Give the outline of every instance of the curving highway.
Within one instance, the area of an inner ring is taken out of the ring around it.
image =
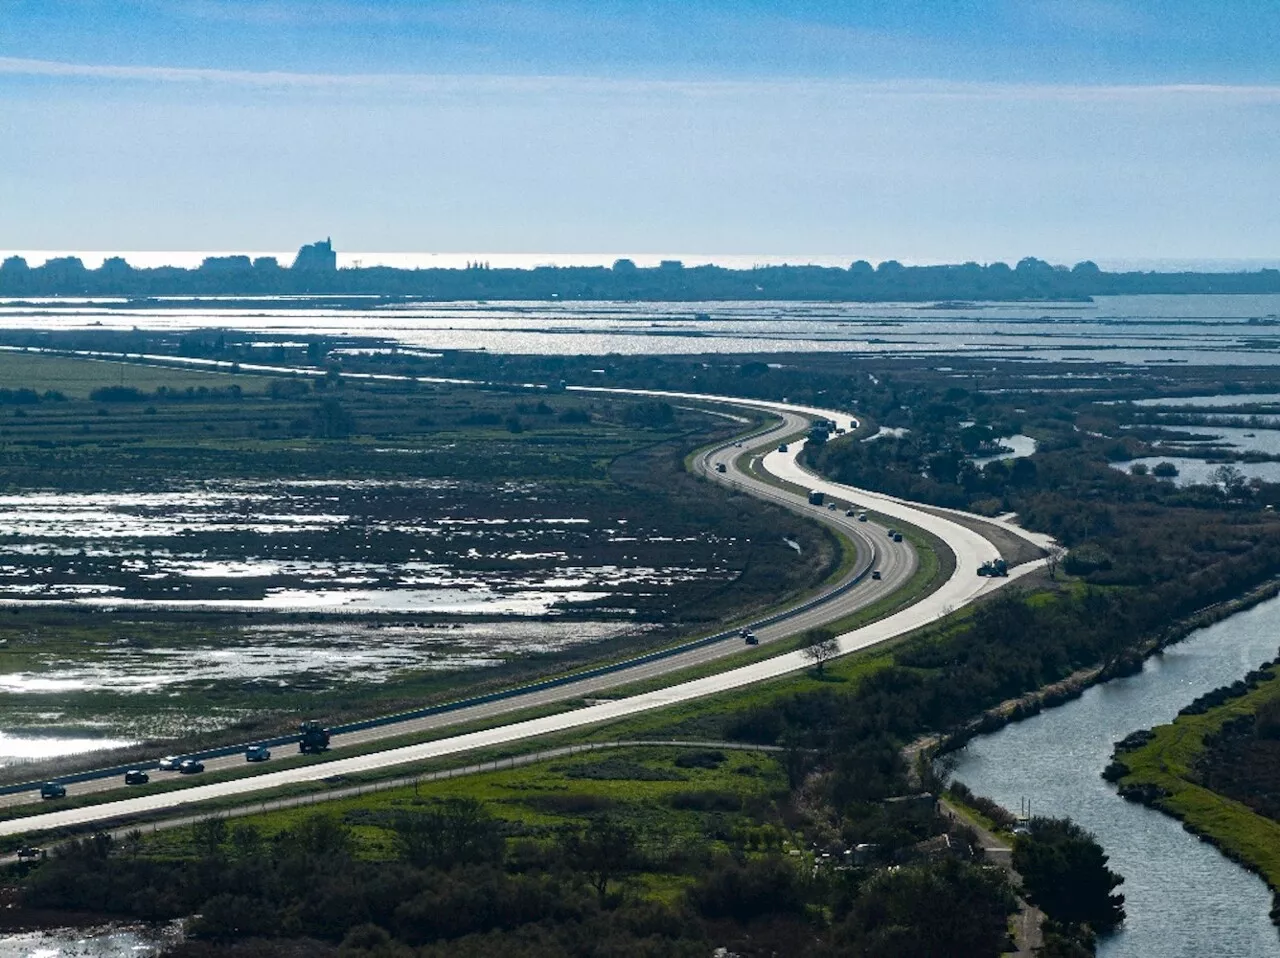
[[[845,515],[846,505],[856,504],[896,521],[925,529],[946,542],[956,556],[955,571],[941,587],[908,608],[838,637],[841,655],[906,634],[1043,565],[1043,559],[1014,568],[1007,580],[977,577],[977,566],[1000,555],[996,547],[972,528],[903,500],[823,480],[804,469],[797,461],[804,440],[789,441],[787,453],[778,452],[779,440],[803,432],[812,418],[850,421],[849,414],[794,404],[691,393],[568,386],[573,390],[667,398],[764,410],[779,417],[780,422],[749,437],[712,448],[696,457],[695,468],[710,478],[816,518],[849,534],[858,548],[858,560],[847,578],[780,621],[755,628],[762,645],[845,617],[908,582],[916,567],[916,555],[908,544],[891,542],[883,527]],[[46,813],[0,822],[0,836],[93,824],[281,786],[392,767],[588,726],[691,700],[801,670],[811,664],[798,650],[657,690],[475,732],[221,782]],[[742,644],[728,639],[609,673],[473,706],[334,737],[335,748],[497,716],[507,712],[584,696],[698,665],[740,650]],[[841,505],[835,510],[810,506],[804,497],[740,470],[736,461],[745,453],[758,453],[764,470],[780,480],[822,491]],[[119,788],[118,776],[69,785],[69,795]],[[205,761],[209,770],[245,766],[239,754]],[[1040,546],[1045,539],[1004,521],[1000,526]],[[30,791],[2,797],[8,805],[38,800]],[[872,567],[881,572],[880,581],[865,575]],[[170,777],[167,773],[157,773],[152,780]]]

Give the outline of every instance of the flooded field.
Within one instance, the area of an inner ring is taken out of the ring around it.
[[[925,355],[967,354],[1013,358],[1252,365],[1278,362],[1280,295],[1153,295],[1104,297],[1081,303],[882,303],[724,302],[697,303],[523,302],[382,303],[368,309],[352,309],[349,300],[327,308],[318,300],[301,309],[269,300],[140,304],[107,300],[0,301],[0,329],[143,329],[179,331],[218,326],[280,336],[357,335],[382,337],[418,351],[479,350],[507,354],[582,355],[622,354],[836,352]],[[268,361],[277,343],[262,343],[261,354]]]
[[[181,939],[181,930],[175,926],[155,928],[149,926],[120,924],[89,928],[60,928],[4,934],[0,934],[0,958],[149,958],[160,955],[165,947]]]
[[[686,474],[681,457],[691,447],[744,424],[692,408],[562,395],[531,401],[526,393],[411,383],[292,382],[225,373],[206,389],[197,372],[143,368],[134,387],[118,367],[89,359],[5,352],[0,358],[7,389],[0,397],[0,765],[132,741],[206,735],[238,725],[241,736],[285,730],[318,705],[328,721],[416,707],[571,669],[599,658],[636,654],[821,581],[837,555],[835,543],[787,513],[740,502]]]
[[[58,655],[31,655],[35,669],[0,674],[0,692],[15,696],[74,692],[155,693],[186,685],[223,681],[268,684],[279,688],[324,686],[347,680],[382,684],[405,670],[450,670],[491,666],[517,655],[560,651],[575,644],[594,642],[636,630],[630,623],[576,622],[570,627],[554,622],[454,622],[387,624],[349,621],[330,623],[254,625],[232,634],[211,631],[205,642],[192,638],[184,645],[158,646],[154,637],[141,638],[127,635],[127,622],[118,627],[125,635],[75,662]]]
[[[0,496],[0,605],[42,602],[128,609],[141,608],[530,615],[556,614],[575,604],[607,602],[615,610],[632,611],[628,597],[690,581],[722,579],[730,575],[717,553],[718,536],[664,536],[661,530],[591,511],[574,515],[561,490],[535,483],[387,482],[251,482],[209,483],[163,493],[42,493]],[[659,564],[675,544],[698,556],[696,564]]]

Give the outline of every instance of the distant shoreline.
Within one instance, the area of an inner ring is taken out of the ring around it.
[[[518,268],[494,267],[480,260],[459,268],[342,267],[328,239],[301,247],[292,265],[284,266],[278,256],[210,255],[194,268],[167,266],[136,268],[119,256],[109,257],[92,270],[77,256],[54,257],[35,267],[16,254],[0,261],[0,296],[13,299],[71,296],[131,298],[232,296],[245,297],[308,296],[386,297],[399,300],[446,301],[492,300],[693,302],[706,301],[930,302],[965,308],[976,302],[1087,302],[1097,296],[1156,294],[1280,294],[1280,269],[1227,272],[1107,272],[1089,260],[1067,267],[1028,257],[1011,267],[1004,263],[927,266],[905,266],[892,260],[875,266],[861,259],[845,266],[760,266],[739,269],[713,265],[688,265],[674,258],[649,267],[621,257],[610,265]]]

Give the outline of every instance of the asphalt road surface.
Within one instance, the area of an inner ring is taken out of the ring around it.
[[[786,622],[756,630],[762,644],[844,617],[904,584],[915,570],[915,552],[905,543],[893,543],[882,528],[845,515],[845,510],[810,506],[805,498],[738,470],[736,462],[744,453],[760,450],[764,469],[782,480],[825,492],[828,498],[870,509],[893,520],[921,527],[945,541],[957,557],[955,572],[940,588],[904,610],[838,637],[842,655],[908,633],[1043,565],[1043,560],[1014,568],[1006,580],[977,577],[977,566],[998,556],[995,546],[973,530],[903,500],[826,481],[804,470],[795,460],[804,441],[791,441],[785,454],[777,450],[779,439],[803,430],[811,418],[827,418],[842,424],[852,423],[847,413],[783,403],[686,393],[603,389],[593,391],[646,395],[761,409],[781,417],[781,424],[740,442],[727,444],[700,455],[695,466],[712,478],[842,528],[858,544],[859,558],[851,575],[856,579],[871,563],[882,572],[881,581],[861,577],[859,583]],[[159,794],[148,794],[76,809],[65,809],[0,823],[0,836],[91,824],[130,815],[151,813],[211,799],[247,794],[284,785],[382,769],[578,728],[680,703],[800,670],[811,664],[799,650],[657,690],[475,732],[313,764]],[[408,722],[366,730],[335,738],[335,748],[480,719],[549,702],[580,698],[612,687],[656,677],[738,651],[742,646],[731,640],[614,673]],[[69,795],[120,787],[118,778],[93,780],[68,787]],[[244,766],[239,755],[206,761],[207,769]],[[1002,522],[1009,530],[1041,545],[1044,539]],[[13,802],[39,801],[30,792],[4,797]],[[152,781],[168,777],[170,773],[155,773]],[[715,469],[717,462],[726,465],[723,475]]]

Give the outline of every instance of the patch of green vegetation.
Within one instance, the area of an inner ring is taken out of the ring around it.
[[[853,653],[828,663],[821,679],[811,670],[799,671],[783,677],[753,684],[729,691],[596,726],[584,736],[589,740],[602,741],[643,738],[719,738],[724,736],[726,727],[733,718],[756,708],[808,691],[855,688],[862,679],[892,665],[893,658],[890,652],[878,647]]]
[[[393,839],[391,826],[395,813],[447,798],[469,798],[480,802],[505,825],[508,837],[547,838],[563,825],[580,824],[605,811],[616,820],[644,833],[661,833],[673,841],[700,841],[707,837],[707,815],[716,817],[714,828],[721,838],[710,836],[712,847],[723,847],[730,835],[749,825],[747,811],[768,806],[772,797],[786,790],[786,779],[777,760],[766,754],[728,750],[714,767],[681,765],[676,762],[687,750],[677,748],[645,747],[556,758],[513,769],[466,776],[327,802],[323,811],[357,827],[361,854],[366,857],[390,857]],[[149,853],[171,858],[195,855],[192,827],[157,832],[147,839]],[[270,836],[293,827],[317,810],[310,805],[239,818]]]
[[[160,388],[184,392],[187,388],[224,389],[233,385],[248,393],[260,393],[266,388],[268,380],[261,376],[187,367],[167,367],[146,364],[137,360],[71,357],[27,352],[0,351],[0,380],[9,388],[28,388],[40,393],[51,391],[62,394],[69,399],[87,399],[92,391],[106,387],[129,387],[150,393]]]
[[[1180,714],[1173,723],[1152,728],[1150,740],[1144,745],[1118,753],[1118,759],[1129,771],[1117,780],[1121,789],[1138,797],[1145,792],[1152,805],[1183,821],[1190,830],[1209,839],[1230,857],[1256,870],[1275,893],[1280,893],[1280,822],[1257,813],[1249,806],[1202,785],[1197,769],[1214,737],[1222,732],[1224,726],[1235,720],[1249,720],[1270,703],[1280,701],[1280,675],[1276,675],[1241,697],[1233,698],[1201,714]]]

